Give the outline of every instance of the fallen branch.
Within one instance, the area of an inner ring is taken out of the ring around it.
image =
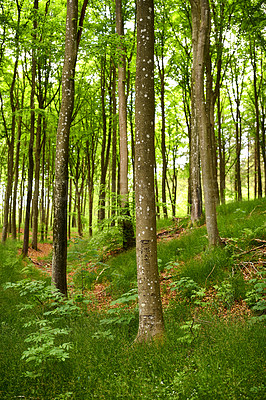
[[[258,239],[252,239],[258,242],[265,243],[266,243],[266,240]]]
[[[247,254],[251,252],[256,251],[260,249],[265,247],[264,243],[263,245],[261,245],[251,249],[238,254],[238,256],[241,256]]]

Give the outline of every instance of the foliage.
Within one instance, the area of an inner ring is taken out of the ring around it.
[[[252,289],[247,292],[246,294],[246,298],[245,300],[254,312],[255,316],[252,320],[259,321],[264,321],[266,318],[266,285],[265,276],[266,272],[265,271],[261,271],[258,275],[258,276],[250,280],[250,284],[252,285]]]
[[[260,260],[255,251],[240,255],[257,245],[256,241],[246,240],[246,228],[251,229],[261,218],[262,206],[253,211],[255,203],[242,206],[247,210],[245,219],[239,218],[238,205],[223,207],[223,213],[227,213],[228,219],[219,216],[220,227],[223,232],[231,232],[236,241],[214,251],[204,250],[204,228],[193,228],[172,241],[171,246],[163,242],[164,270],[177,288],[171,292],[171,301],[164,311],[164,316],[167,334],[163,344],[133,344],[138,328],[138,314],[136,308],[135,254],[133,249],[105,260],[109,267],[103,274],[106,284],[113,283],[111,308],[106,310],[93,309],[88,302],[84,291],[82,310],[73,302],[53,295],[46,281],[24,279],[28,272],[32,276],[31,266],[28,270],[16,256],[16,246],[10,243],[0,247],[1,337],[1,398],[8,400],[21,396],[43,400],[52,399],[147,399],[205,399],[224,400],[233,399],[260,400],[266,396],[265,375],[262,366],[265,362],[265,349],[262,345],[265,341],[265,274],[262,268],[252,269],[251,279],[245,281],[241,273],[245,270],[243,261],[251,257],[253,263]],[[210,307],[212,302],[226,306],[244,299],[254,313],[252,317],[239,317],[223,310],[230,318],[219,318],[216,307]],[[27,371],[33,375],[42,372],[42,376],[27,380],[23,374]],[[207,293],[217,284],[218,297],[212,291],[213,299],[207,299]],[[9,281],[10,289],[3,291],[3,284]],[[78,264],[78,253],[70,262]],[[83,254],[86,250],[86,245],[80,241]],[[71,348],[59,348],[65,343],[70,344]],[[69,358],[62,359],[63,352],[68,354]],[[37,351],[38,343],[41,350],[41,356]],[[88,262],[89,253],[83,258]],[[165,249],[169,249],[169,259]],[[26,362],[32,356],[33,360]]]
[[[23,326],[27,331],[30,330],[24,341],[30,346],[23,351],[21,359],[26,361],[29,369],[23,373],[24,376],[30,378],[44,377],[48,370],[49,365],[58,361],[65,361],[69,356],[69,352],[73,345],[69,342],[63,342],[59,338],[63,335],[69,336],[70,328],[67,327],[63,328],[59,324],[68,322],[79,315],[79,309],[72,300],[65,299],[59,291],[52,286],[47,286],[44,281],[34,281],[27,279],[15,283],[7,282],[4,286],[5,289],[17,290],[20,296],[26,300],[18,307],[20,312],[27,311],[27,319]],[[32,312],[29,315],[28,311]]]

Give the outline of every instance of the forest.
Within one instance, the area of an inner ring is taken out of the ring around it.
[[[0,263],[1,332],[0,397],[4,399],[178,399],[264,399],[266,395],[265,376],[265,325],[266,303],[265,265],[266,245],[266,148],[265,143],[266,99],[266,4],[264,0],[106,0],[90,2],[86,0],[0,0]]]

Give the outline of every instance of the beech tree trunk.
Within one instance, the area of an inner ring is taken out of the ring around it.
[[[106,96],[106,81],[105,74],[106,60],[106,56],[104,55],[101,60],[101,99],[102,115],[103,131],[102,138],[101,161],[101,165],[100,188],[98,209],[98,221],[101,223],[105,218],[106,191],[106,178],[109,161],[110,148],[111,144],[111,131],[109,128],[108,135],[107,139],[107,123],[105,98]]]
[[[209,49],[210,31],[210,13],[208,0],[191,0],[192,22],[192,30],[193,38],[192,42],[193,50],[193,59],[195,96],[195,113],[197,129],[199,133],[200,145],[200,152],[203,177],[203,185],[205,204],[206,221],[209,245],[214,246],[220,243],[220,241],[217,224],[216,207],[216,194],[217,196],[216,185],[217,181],[214,174],[213,161],[213,154],[211,133],[210,108],[206,106],[204,78],[204,73],[206,65],[206,50]]]
[[[135,246],[134,231],[129,209],[128,174],[128,154],[127,131],[127,105],[125,88],[126,82],[126,68],[125,49],[122,43],[124,36],[124,26],[122,8],[122,0],[116,0],[116,31],[121,40],[118,50],[121,53],[118,62],[118,91],[119,113],[119,134],[120,142],[119,140],[120,148],[120,187],[121,209],[123,218],[122,222],[123,236],[123,248],[126,249]]]
[[[12,239],[16,239],[17,235],[16,228],[17,200],[18,183],[19,179],[19,160],[20,150],[21,132],[22,134],[21,126],[22,122],[22,118],[20,115],[18,122],[18,126],[16,152],[15,166],[14,170],[15,174],[14,185],[13,193],[12,216],[11,228],[12,232]]]
[[[191,221],[194,225],[200,218],[202,214],[202,190],[201,185],[200,162],[199,131],[197,127],[196,114],[196,93],[195,86],[196,82],[195,78],[196,70],[196,57],[193,57],[192,77],[191,100],[191,114],[190,149],[190,192],[191,200]],[[193,35],[197,34],[194,30]],[[196,38],[193,36],[193,40],[196,40]]]
[[[38,227],[39,205],[39,198],[40,176],[40,167],[41,145],[41,140],[42,122],[42,118],[41,114],[38,114],[37,124],[37,128],[35,146],[35,162],[34,191],[32,203],[32,214],[33,218],[32,227],[32,248],[37,250],[38,238]]]
[[[117,68],[113,67],[112,82],[112,119],[113,117],[112,124],[112,155],[111,178],[111,191],[112,195],[111,202],[111,212],[112,220],[111,225],[114,226],[115,224],[115,220],[113,220],[117,212],[117,195],[116,197],[117,191],[117,149],[117,112],[116,89],[116,69]]]
[[[12,80],[10,88],[10,100],[12,115],[11,130],[11,134],[9,138],[8,133],[7,124],[4,116],[3,109],[1,109],[2,112],[3,122],[4,128],[6,135],[8,147],[7,179],[7,181],[4,204],[4,216],[2,232],[2,242],[6,242],[8,230],[8,224],[11,228],[13,227],[12,235],[15,240],[17,234],[14,234],[14,223],[16,231],[16,221],[14,221],[14,213],[11,221],[10,203],[12,194],[14,153],[15,138],[16,122],[16,117],[15,112],[18,107],[18,99],[19,98],[15,99],[15,87],[17,76],[20,49],[19,42],[20,29],[21,13],[21,6],[16,2],[17,10],[17,23],[15,40],[16,46],[16,56],[13,73]],[[3,107],[3,100],[1,95],[1,108]],[[19,130],[21,133],[21,118],[20,120]],[[1,60],[3,54],[1,50]],[[19,150],[18,146],[16,150]],[[16,168],[14,173],[16,174]],[[15,198],[17,195],[15,193]],[[15,169],[17,165],[16,163]],[[22,96],[23,99],[23,93]],[[14,200],[13,203],[14,206]]]
[[[221,106],[220,97],[220,93],[219,91],[217,102],[217,119],[218,129],[217,127],[218,133],[218,141],[219,159],[220,185],[220,195],[221,203],[224,204],[225,202],[225,179],[226,175],[225,170],[225,142],[222,136],[221,115]]]
[[[34,167],[33,150],[35,129],[35,104],[34,99],[35,95],[36,75],[36,56],[34,46],[32,52],[32,75],[30,104],[31,112],[30,138],[29,142],[28,151],[28,157],[29,161],[28,168],[28,177],[27,198],[25,219],[24,230],[24,234],[23,247],[22,252],[23,256],[27,256],[28,252],[29,242],[30,216],[32,196],[33,181]],[[33,37],[33,42],[37,41],[36,40],[37,22],[37,15],[33,23],[34,30]],[[38,0],[34,0],[34,11],[36,12],[38,9]]]
[[[53,239],[52,281],[56,287],[62,294],[67,295],[67,281],[66,276],[67,254],[67,207],[68,185],[68,165],[69,137],[71,121],[74,103],[74,79],[77,54],[77,29],[78,7],[78,0],[67,0],[66,36],[65,39],[65,55],[62,76],[62,100],[57,131],[55,166],[54,197],[54,214]]]
[[[139,328],[137,338],[138,341],[146,341],[152,338],[161,338],[164,332],[164,328],[157,261],[156,217],[154,183],[155,152],[154,147],[154,127],[155,114],[154,91],[154,7],[153,0],[137,0],[137,50],[136,73],[136,92],[135,115],[136,133],[135,154],[136,200],[136,250],[139,305]]]
[[[255,43],[250,42],[251,64],[252,64],[253,72],[253,80],[254,96],[254,100],[256,120],[256,126],[255,147],[257,167],[256,171],[257,175],[257,189],[258,197],[262,197],[262,180],[261,173],[260,150],[260,123],[259,100],[258,88],[257,77],[257,67],[256,48]]]

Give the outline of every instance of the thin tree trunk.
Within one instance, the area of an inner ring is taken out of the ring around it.
[[[26,211],[24,229],[24,235],[23,246],[22,253],[24,257],[28,255],[29,240],[30,218],[30,212],[32,196],[33,178],[34,169],[33,150],[34,141],[35,123],[35,103],[34,99],[35,95],[36,75],[36,50],[34,49],[36,40],[37,24],[37,14],[33,22],[34,33],[33,34],[33,42],[34,46],[32,52],[32,58],[31,95],[30,100],[31,116],[30,137],[28,151],[28,157],[29,161],[28,170],[28,181],[27,194]],[[38,0],[34,0],[34,11],[37,12],[38,8]]]
[[[46,141],[46,121],[44,118],[43,125],[44,123],[43,130],[43,144],[42,163],[42,177],[41,196],[41,234],[40,241],[43,242],[44,242],[45,225],[45,169]]]
[[[12,238],[15,240],[17,236],[16,229],[16,220],[17,200],[17,195],[19,176],[19,163],[21,136],[22,132],[21,127],[22,121],[22,117],[20,116],[18,121],[17,142],[16,150],[15,171],[15,176],[14,183],[13,196],[12,217]]]
[[[128,178],[128,155],[127,132],[127,105],[125,89],[126,81],[126,68],[125,51],[124,46],[120,43],[119,49],[121,53],[118,66],[118,88],[119,110],[119,134],[120,142],[119,140],[120,148],[120,187],[121,209],[123,217],[122,227],[123,233],[123,248],[126,249],[135,245],[134,232],[132,221],[130,216],[129,205]],[[116,0],[116,31],[122,41],[124,37],[124,28],[122,8],[122,0]]]
[[[213,152],[211,135],[210,106],[206,106],[205,100],[204,79],[204,68],[206,64],[206,51],[209,47],[210,29],[210,13],[208,0],[191,0],[192,15],[193,49],[193,66],[195,69],[195,108],[196,124],[200,140],[200,152],[203,176],[203,184],[205,203],[206,221],[209,245],[214,246],[220,243],[220,241],[217,224],[216,207],[216,191],[215,178],[213,164]]]
[[[191,221],[194,225],[200,218],[202,214],[202,190],[201,185],[200,162],[199,128],[197,124],[196,106],[197,102],[196,95],[197,95],[196,86],[198,84],[196,71],[197,69],[197,56],[196,52],[197,50],[198,34],[197,29],[198,17],[192,13],[193,26],[192,33],[193,55],[192,75],[191,94],[191,114],[190,157],[190,171],[191,205]]]
[[[98,221],[103,222],[105,218],[106,189],[106,179],[110,150],[111,140],[110,129],[108,139],[107,141],[107,131],[106,114],[105,95],[106,87],[105,72],[106,58],[104,55],[101,62],[101,100],[102,112],[103,130],[103,134],[101,154],[101,167],[100,186],[98,216]]]
[[[225,152],[225,146],[224,141],[222,137],[221,113],[220,90],[219,92],[217,102],[217,115],[218,135],[218,142],[219,160],[220,180],[220,193],[221,203],[225,205]]]
[[[116,70],[117,69],[113,68],[112,91],[112,109],[113,113],[112,136],[112,182],[111,186],[112,198],[112,212],[111,210],[112,220],[111,225],[114,226],[115,222],[114,218],[117,212],[117,198],[116,194],[117,186],[116,188],[117,182],[116,176],[117,156],[117,117],[116,112],[117,114],[116,93]]]
[[[253,77],[254,99],[255,105],[256,125],[255,148],[256,154],[257,168],[256,173],[257,171],[257,187],[258,197],[262,197],[262,181],[261,174],[260,151],[260,121],[259,102],[257,78],[257,65],[256,52],[255,43],[251,44],[250,43],[251,53],[251,61],[253,69]]]
[[[37,250],[38,238],[38,227],[39,205],[39,198],[40,176],[40,167],[41,145],[41,140],[42,122],[42,118],[41,114],[38,114],[37,123],[37,128],[35,144],[35,166],[34,187],[34,191],[32,203],[32,214],[33,218],[32,231],[32,248]]]
[[[72,178],[70,178],[69,188],[69,192],[68,197],[69,195],[68,214],[68,238],[70,241],[71,237],[71,218],[72,202]]]

